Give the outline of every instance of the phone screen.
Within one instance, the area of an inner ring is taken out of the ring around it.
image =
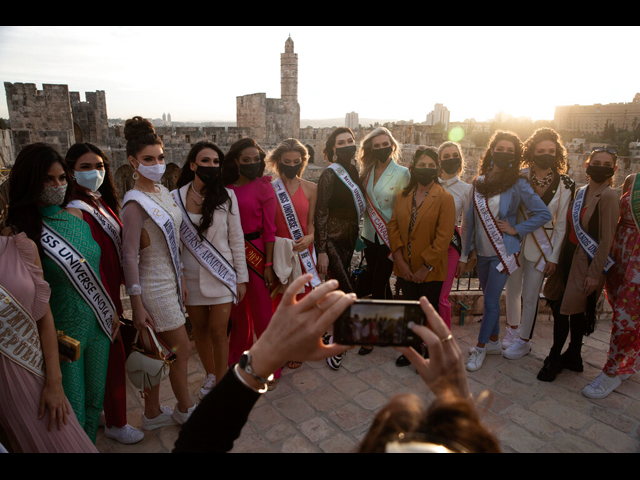
[[[335,322],[333,334],[335,343],[346,345],[406,346],[419,346],[423,340],[408,327],[410,322],[426,326],[426,317],[418,301],[356,300],[354,304],[347,308]]]

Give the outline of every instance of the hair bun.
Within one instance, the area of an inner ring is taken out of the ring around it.
[[[144,118],[139,116],[135,116],[125,122],[124,133],[125,139],[129,140],[135,137],[146,135],[155,135],[155,130],[153,124],[148,120]]]

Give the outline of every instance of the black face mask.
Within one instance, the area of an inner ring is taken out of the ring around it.
[[[597,183],[603,183],[614,175],[614,169],[611,167],[597,166],[593,166],[589,165],[586,172],[593,181]]]
[[[241,174],[249,180],[251,181],[258,177],[259,174],[262,167],[262,162],[247,164],[241,164],[238,169],[240,174]]]
[[[294,165],[290,165],[280,164],[280,169],[281,171],[287,178],[292,179],[296,177],[300,171],[302,167],[302,163],[301,163]]]
[[[541,168],[546,169],[551,168],[555,164],[556,160],[556,156],[549,154],[543,154],[541,155],[534,155],[533,158],[534,163]]]
[[[492,156],[494,164],[503,170],[506,170],[512,166],[515,159],[515,154],[507,152],[494,152]]]
[[[457,172],[461,166],[461,159],[457,157],[448,159],[441,161],[441,166],[444,172],[451,175],[457,173]]]
[[[197,166],[195,173],[206,186],[214,182],[219,175],[221,168],[220,166]]]
[[[372,150],[372,156],[382,163],[386,162],[393,150],[393,146],[388,146],[390,147],[386,147]]]
[[[340,164],[346,165],[350,164],[351,160],[355,155],[356,151],[356,145],[351,145],[349,146],[343,147],[335,149],[335,154]]]
[[[415,178],[421,185],[425,186],[432,182],[437,176],[438,172],[436,168],[415,168],[413,174]]]

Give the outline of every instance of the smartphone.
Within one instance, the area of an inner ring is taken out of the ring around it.
[[[426,317],[418,301],[370,300],[356,300],[334,323],[333,331],[334,343],[347,345],[388,346],[420,346],[424,341],[407,326],[412,322],[421,325],[426,325]]]

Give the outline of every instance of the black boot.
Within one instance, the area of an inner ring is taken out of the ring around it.
[[[575,372],[584,372],[583,361],[581,355],[581,348],[572,348],[572,344],[570,344],[566,352],[560,356],[560,362],[562,367]]]
[[[407,366],[411,364],[411,362],[403,355],[399,356],[396,361],[396,366],[401,367]],[[425,359],[429,358],[428,350],[426,346],[422,346],[422,355]]]
[[[559,357],[550,355],[545,359],[544,364],[542,368],[537,375],[537,379],[544,382],[553,382],[556,378],[557,374],[561,372],[563,368]]]

